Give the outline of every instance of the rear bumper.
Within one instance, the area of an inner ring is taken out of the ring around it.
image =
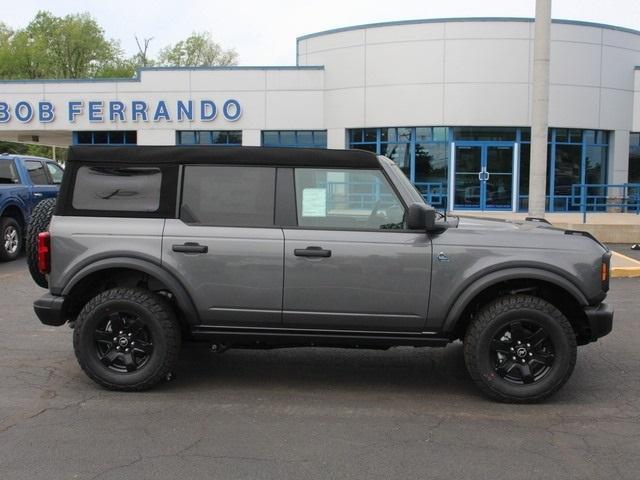
[[[34,311],[43,324],[51,326],[61,326],[67,321],[63,314],[65,297],[61,296],[57,296],[47,293],[34,302]]]
[[[598,305],[585,307],[584,310],[589,326],[590,330],[591,341],[594,341],[606,335],[612,331],[612,327],[614,311],[610,304],[602,303]]]

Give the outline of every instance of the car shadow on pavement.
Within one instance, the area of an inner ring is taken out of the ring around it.
[[[210,352],[205,345],[188,346],[182,350],[179,364],[175,371],[176,380],[164,388],[229,389],[270,390],[283,388],[302,391],[339,389],[349,391],[411,393],[437,390],[443,393],[477,393],[465,367],[461,343],[457,342],[445,348],[425,348],[399,347],[384,351],[363,349],[359,350],[332,348],[299,348],[263,350],[231,349],[221,354]]]

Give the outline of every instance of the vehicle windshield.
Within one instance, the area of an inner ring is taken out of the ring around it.
[[[412,201],[420,203],[427,203],[423,196],[417,188],[407,177],[394,161],[384,156],[378,157],[389,167],[396,178],[397,183],[402,185],[412,197]]]

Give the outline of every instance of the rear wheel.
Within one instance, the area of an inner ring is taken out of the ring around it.
[[[576,337],[571,325],[562,313],[551,304],[540,298],[524,295],[513,295],[500,298],[483,308],[468,328],[465,338],[465,361],[470,375],[483,392],[492,398],[500,401],[518,403],[529,403],[543,400],[557,391],[570,377],[576,363]]]
[[[26,250],[27,261],[30,273],[35,283],[43,288],[48,288],[48,283],[47,276],[39,271],[37,259],[37,238],[40,233],[48,231],[50,222],[56,205],[56,199],[45,199],[38,203],[32,212],[27,231]]]
[[[116,288],[99,294],[86,304],[76,321],[74,332],[74,348],[78,362],[82,368],[92,380],[106,388],[114,390],[133,391],[151,388],[170,373],[177,360],[180,343],[180,329],[172,308],[162,297],[146,290],[134,288]]]
[[[0,261],[8,261],[15,260],[20,254],[22,250],[23,244],[22,230],[19,223],[13,217],[0,217]]]

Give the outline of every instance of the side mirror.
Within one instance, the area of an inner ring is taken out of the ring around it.
[[[430,231],[435,227],[436,217],[435,209],[432,208],[423,203],[414,203],[409,206],[406,220],[407,228],[411,230],[425,230]]]

